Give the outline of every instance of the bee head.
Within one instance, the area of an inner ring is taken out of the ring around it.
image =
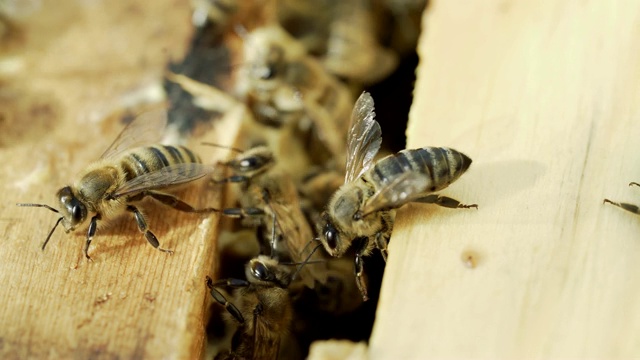
[[[85,221],[87,217],[87,208],[74,194],[70,186],[66,186],[59,190],[56,195],[60,204],[60,212],[62,216],[62,224],[67,232],[74,230],[79,225]]]
[[[269,258],[268,256],[261,255],[256,258],[252,259],[248,264],[245,272],[248,280],[254,283],[273,283],[286,289],[291,281],[291,274],[285,267],[279,266],[277,260]]]
[[[279,26],[266,26],[252,31],[247,38],[244,43],[245,60],[250,64],[249,71],[249,78],[255,82],[253,85],[264,90],[268,89],[273,90],[287,77],[288,67],[291,61],[303,57],[306,53],[306,49],[294,39],[283,29]]]
[[[251,68],[251,77],[257,81],[260,81],[265,83],[273,81],[280,77],[282,77],[285,65],[284,58],[284,52],[281,47],[274,45],[269,47],[263,55],[265,57],[255,62]]]
[[[334,224],[330,218],[327,212],[322,213],[322,219],[319,226],[320,240],[323,245],[328,253],[332,256],[340,256],[344,251],[341,246],[342,245],[341,236],[339,231]]]
[[[273,154],[270,149],[264,146],[259,146],[250,150],[248,154],[230,162],[235,171],[242,174],[246,174],[251,177],[264,172],[272,167],[275,160]]]

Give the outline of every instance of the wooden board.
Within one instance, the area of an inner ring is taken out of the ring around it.
[[[190,13],[188,1],[129,1],[48,3],[24,22],[17,41],[0,56],[1,111],[0,132],[0,188],[4,197],[0,209],[0,284],[0,358],[197,358],[204,348],[205,311],[210,301],[205,286],[205,276],[213,273],[217,217],[185,214],[160,206],[145,206],[148,222],[163,246],[176,251],[172,256],[155,250],[138,231],[132,218],[124,217],[98,233],[89,251],[94,260],[90,263],[83,257],[84,231],[68,235],[58,228],[45,251],[39,249],[57,217],[44,209],[15,207],[16,202],[40,202],[55,205],[54,194],[88,164],[99,157],[124,126],[119,121],[122,109],[135,104],[161,100],[160,80],[169,59],[178,59],[185,51],[190,35]],[[197,206],[218,206],[221,194],[199,183],[182,193],[181,198]],[[234,122],[221,122],[199,140],[228,144],[238,131]],[[207,149],[208,153],[200,153],[207,162],[214,161],[215,152]]]
[[[468,173],[443,193],[467,203],[479,203],[479,210],[453,210],[424,205],[411,205],[399,211],[368,356],[373,359],[402,358],[626,358],[640,357],[640,311],[636,301],[640,295],[640,217],[603,203],[603,197],[640,204],[640,189],[627,187],[628,182],[640,180],[640,29],[638,21],[640,2],[629,0],[574,1],[570,0],[477,1],[433,0],[423,22],[425,28],[419,49],[421,61],[408,131],[408,147],[431,145],[455,147],[475,160]]]

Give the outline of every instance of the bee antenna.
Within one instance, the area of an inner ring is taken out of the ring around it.
[[[204,145],[209,146],[226,149],[239,153],[243,153],[244,151],[240,149],[230,146],[223,145],[214,143],[207,142],[203,142],[200,144]]]
[[[56,213],[60,213],[58,212],[60,211],[50,206],[45,204],[27,203],[18,203],[15,205],[23,207],[40,207],[45,208],[52,211]],[[42,250],[44,250],[52,235],[57,227],[63,219],[63,217],[60,217],[50,231],[45,240],[45,241],[42,246]]]
[[[312,239],[308,241],[304,248],[302,249],[301,253],[304,253],[314,240],[315,241],[320,241],[320,238],[318,237],[314,238],[312,238]]]
[[[53,227],[50,231],[42,246],[42,247],[43,252],[45,248],[55,230],[60,223],[63,219],[63,217],[60,217],[57,221]]]
[[[50,206],[45,204],[27,203],[18,203],[15,205],[23,207],[42,207],[50,210],[56,213],[60,213],[58,212],[60,211]]]
[[[279,262],[279,265],[290,266],[304,265],[309,264],[313,264],[326,263],[327,261],[326,259],[323,259],[319,260],[311,260],[304,262]]]
[[[306,264],[310,263],[310,259],[316,251],[320,248],[322,244],[318,244],[311,252],[307,257],[297,269],[295,273],[293,274],[292,279],[295,279],[301,270]]]

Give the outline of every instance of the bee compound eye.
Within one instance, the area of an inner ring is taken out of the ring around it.
[[[266,66],[259,68],[258,73],[259,78],[263,80],[270,80],[274,78],[276,74],[276,72],[274,66]]]
[[[329,248],[334,249],[337,247],[338,238],[338,234],[337,230],[331,223],[327,223],[324,228],[324,236],[329,247]]]
[[[247,170],[256,167],[257,162],[255,158],[253,157],[243,159],[239,164],[243,171],[244,170]]]
[[[74,221],[77,222],[81,221],[83,219],[84,215],[84,213],[82,207],[79,205],[75,205],[72,209],[72,216]]]
[[[268,280],[269,274],[268,270],[265,265],[259,262],[256,262],[252,268],[252,272],[255,277],[260,280]]]

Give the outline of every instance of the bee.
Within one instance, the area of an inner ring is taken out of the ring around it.
[[[276,161],[274,156],[266,146],[258,146],[242,153],[233,159],[223,164],[234,170],[234,174],[227,178],[215,181],[219,183],[232,182],[242,182],[242,193],[240,200],[241,207],[223,209],[222,214],[231,217],[247,219],[246,225],[262,228],[259,234],[263,247],[270,249],[272,257],[282,260],[286,259],[298,263],[305,261],[322,261],[321,255],[308,247],[313,237],[313,232],[300,207],[300,202],[297,189],[291,177],[286,172],[271,169]],[[321,283],[326,282],[325,263],[317,263],[312,267],[302,267],[297,278],[308,287],[312,288],[316,282]],[[271,239],[270,243],[263,240]]]
[[[326,47],[326,53],[322,55],[322,62],[329,72],[339,77],[348,79],[360,84],[372,84],[380,81],[392,73],[398,65],[399,61],[398,56],[392,51],[381,46],[376,35],[377,31],[372,6],[369,0],[353,0],[336,3],[333,13],[333,18],[330,24]]]
[[[172,250],[161,248],[157,237],[150,231],[144,216],[134,204],[148,196],[179,211],[199,213],[219,212],[214,208],[196,209],[173,195],[158,191],[189,183],[211,173],[213,168],[202,164],[200,159],[194,152],[183,146],[152,144],[160,138],[166,125],[166,113],[162,111],[152,111],[139,116],[125,128],[97,162],[90,165],[78,175],[73,184],[62,187],[56,194],[59,209],[43,204],[21,203],[17,206],[43,207],[61,215],[47,236],[42,246],[43,251],[58,225],[62,223],[66,233],[72,232],[85,224],[89,220],[85,246],[83,252],[87,259],[91,259],[87,252],[95,235],[100,221],[114,218],[125,212],[131,213],[144,236],[153,247],[163,252],[172,253]]]
[[[272,227],[271,256],[259,255],[249,261],[245,268],[245,274],[246,280],[238,279],[222,279],[215,282],[207,276],[206,283],[211,295],[215,301],[225,307],[228,313],[238,322],[239,326],[233,338],[231,351],[218,354],[215,359],[277,359],[280,352],[280,345],[289,339],[294,315],[293,302],[290,288],[298,276],[302,274],[314,252],[310,253],[302,262],[288,264],[298,266],[296,271],[291,267],[277,259],[277,252],[276,245],[280,236],[298,239],[298,232],[292,233],[295,228],[285,224],[290,224],[279,217],[289,217],[291,212],[275,210],[277,203],[269,202],[269,206],[273,212],[271,216],[273,223]],[[223,287],[235,290],[234,303],[230,302],[218,289]],[[290,251],[292,258],[296,259],[297,249],[292,247]],[[286,243],[292,246],[297,240],[287,240]],[[278,236],[275,231],[276,226],[280,229]]]
[[[381,11],[386,10],[388,4],[379,1],[365,0],[337,1],[308,1],[280,0],[278,4],[278,20],[284,28],[306,48],[309,53],[319,58],[328,71],[339,78],[351,80],[359,86],[378,82],[393,72],[399,63],[397,54],[381,45],[379,35],[390,36],[390,30],[386,23],[382,24]],[[416,17],[421,18],[420,13],[416,10]]]
[[[374,158],[380,148],[381,140],[381,129],[374,117],[374,101],[368,93],[364,92],[357,101],[353,110],[348,138],[345,180],[343,185],[332,195],[317,225],[320,240],[325,249],[331,256],[338,257],[343,256],[352,245],[356,246],[355,251],[355,268],[357,285],[365,301],[368,297],[363,271],[363,256],[369,255],[374,248],[379,248],[385,261],[387,256],[387,243],[391,235],[396,209],[409,202],[433,203],[450,208],[477,208],[477,204],[465,205],[454,199],[432,194],[445,188],[460,177],[470,167],[471,159],[462,153],[450,148],[427,147],[402,151],[385,157],[374,163]]]
[[[333,16],[333,11],[336,1],[322,1],[278,0],[277,13],[277,21],[284,29],[301,43],[311,55],[316,56],[326,53],[326,44],[329,33],[329,29]]]
[[[330,158],[343,158],[345,151],[345,140],[347,131],[349,114],[353,105],[353,99],[348,88],[325,70],[320,62],[310,56],[302,45],[278,25],[256,28],[248,34],[244,40],[244,70],[239,73],[236,91],[240,97],[244,97],[248,106],[258,122],[276,128],[289,127],[295,128],[304,134],[310,134],[327,149]]]
[[[218,354],[215,359],[233,359],[237,358],[258,359],[277,359],[282,338],[286,336],[289,330],[293,316],[292,302],[287,289],[292,279],[292,273],[291,269],[264,255],[250,260],[245,269],[246,280],[238,279],[226,279],[215,281],[208,277],[206,283],[214,300],[223,305],[230,315],[240,324],[233,339],[231,352]],[[237,289],[235,304],[230,302],[226,298],[217,288],[221,287]]]
[[[615,202],[608,199],[604,199],[602,203],[609,203],[613,205],[621,208],[628,211],[636,214],[640,214],[640,208],[636,205],[625,203]],[[632,182],[628,185],[631,186],[639,186],[640,188],[640,183]]]
[[[211,143],[202,143],[205,145],[224,148],[238,153],[238,155],[230,160],[221,162],[218,165],[229,168],[233,171],[233,175],[219,180],[214,180],[214,183],[222,184],[223,183],[243,183],[248,184],[253,179],[263,174],[272,168],[276,162],[272,151],[267,146],[261,145],[256,146],[244,151],[236,148],[223,146]]]
[[[428,4],[428,0],[372,0],[373,5],[377,19],[379,25],[385,24],[382,26],[378,26],[378,32],[383,43],[387,44],[395,53],[402,57],[415,52],[421,28],[422,15]]]

